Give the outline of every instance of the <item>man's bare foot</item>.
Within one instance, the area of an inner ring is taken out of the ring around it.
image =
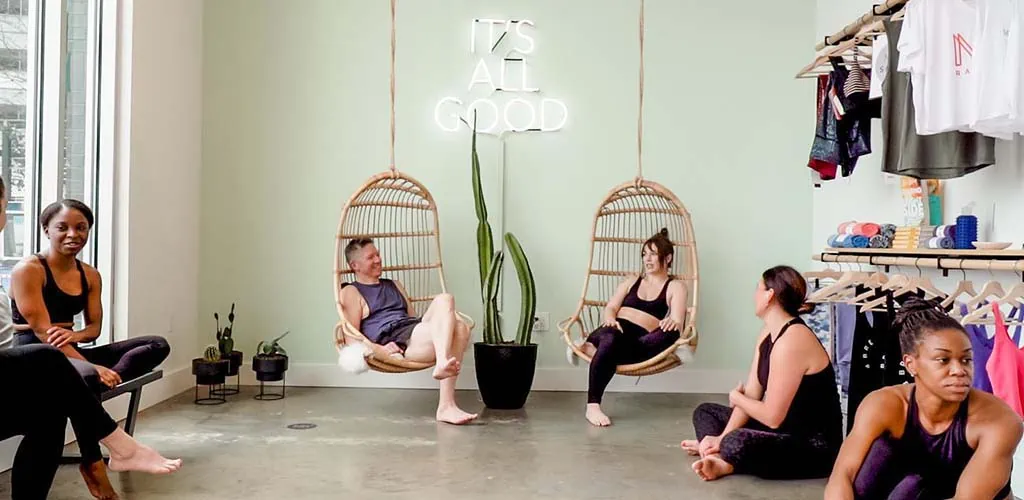
[[[695,473],[702,479],[706,481],[711,481],[733,473],[734,469],[732,465],[723,460],[720,455],[709,455],[693,463],[692,467]]]
[[[460,371],[460,363],[454,357],[450,357],[446,360],[438,362],[433,371],[433,379],[441,380],[458,375]]]
[[[436,414],[437,421],[457,425],[462,425],[470,422],[477,418],[478,414],[471,414],[464,411],[453,404],[446,407],[439,407]]]
[[[602,427],[611,425],[611,420],[601,409],[599,404],[591,403],[587,405],[585,417],[594,426]]]
[[[118,427],[115,431],[101,441],[110,451],[110,460],[109,464],[110,470],[119,472],[130,471],[136,471],[154,474],[167,474],[177,471],[181,465],[181,459],[170,460],[164,457],[154,450],[140,443]]]
[[[695,440],[685,440],[680,443],[681,448],[686,451],[689,455],[694,456],[699,455],[699,441]]]
[[[580,347],[580,350],[586,354],[587,356],[592,358],[596,353],[596,346],[588,342],[584,342]]]
[[[96,499],[103,500],[118,500],[119,497],[113,488],[107,476],[106,467],[103,461],[101,460],[90,464],[81,464],[79,468],[85,482],[90,492]]]

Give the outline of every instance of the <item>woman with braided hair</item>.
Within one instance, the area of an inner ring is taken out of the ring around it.
[[[857,409],[853,429],[843,444],[826,489],[825,498],[829,500],[957,498],[986,499],[1011,499],[1010,476],[1013,454],[1022,436],[1022,419],[1006,404],[995,396],[971,387],[973,371],[971,343],[963,327],[944,312],[936,302],[912,297],[897,311],[893,326],[899,337],[904,363],[914,383],[884,387],[869,394]]]

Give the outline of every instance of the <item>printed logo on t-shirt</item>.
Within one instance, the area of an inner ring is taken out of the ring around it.
[[[973,47],[961,33],[957,33],[953,35],[954,53],[954,71],[957,76],[961,76],[972,73],[969,64],[973,58]],[[970,60],[965,61],[965,54]]]

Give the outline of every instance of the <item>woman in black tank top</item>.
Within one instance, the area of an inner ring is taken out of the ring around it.
[[[825,493],[825,499],[917,498],[922,499],[958,498],[1012,500],[1010,477],[1014,453],[1022,437],[1021,416],[995,395],[971,387],[973,376],[972,345],[962,326],[933,301],[911,297],[896,314],[892,335],[898,335],[905,365],[915,383],[884,387],[868,394],[858,408],[852,430],[843,444]]]
[[[806,284],[801,274],[789,266],[779,266],[765,271],[755,293],[756,314],[764,321],[764,332],[756,347],[748,381],[729,394],[730,406],[708,403],[701,404],[694,412],[693,423],[698,440],[682,441],[682,447],[691,454],[702,456],[691,467],[705,481],[736,473],[778,479],[824,478],[828,476],[842,441],[842,417],[834,370],[827,352],[814,334],[799,318],[804,305]]]
[[[93,222],[93,215],[89,208],[77,200],[66,199],[47,207],[40,215],[41,226],[49,241],[48,247],[38,254],[27,258],[15,266],[11,279],[11,297],[12,317],[16,332],[14,345],[50,344],[65,354],[93,391],[97,393],[152,371],[169,355],[170,346],[162,336],[142,336],[94,347],[81,346],[95,341],[99,335],[102,322],[101,279],[96,269],[78,260],[77,256],[85,248]],[[80,443],[86,480],[106,491],[112,491],[106,475],[98,442]],[[84,314],[84,329],[74,330],[74,317],[79,314]]]
[[[668,274],[673,258],[673,248],[666,229],[647,240],[642,247],[644,272],[641,276],[624,280],[604,307],[601,325],[590,334],[581,349],[591,357],[586,418],[594,426],[608,426],[611,421],[601,408],[602,397],[607,386],[615,375],[618,365],[644,361],[671,347],[679,338],[686,312],[686,288],[681,281],[673,279]]]

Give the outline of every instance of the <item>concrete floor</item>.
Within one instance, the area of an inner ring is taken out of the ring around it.
[[[821,499],[825,481],[765,481],[739,475],[704,484],[688,467],[693,460],[677,447],[680,440],[694,437],[690,418],[694,407],[703,400],[723,401],[720,396],[609,393],[605,406],[616,425],[602,429],[592,427],[583,419],[584,393],[533,392],[524,411],[484,411],[477,392],[459,392],[459,404],[469,411],[483,411],[479,424],[463,427],[436,424],[433,419],[436,391],[309,388],[289,388],[286,399],[273,402],[253,401],[254,388],[247,387],[220,406],[195,406],[190,390],[141,414],[135,436],[170,457],[184,458],[184,468],[172,476],[156,477],[138,473],[110,474],[115,486],[125,499],[308,499],[331,498],[368,499],[621,499],[625,498],[720,499]],[[59,471],[49,498],[91,499],[75,467],[66,465]],[[9,472],[0,476],[0,496],[9,497]],[[315,424],[315,429],[289,430],[289,424]]]

